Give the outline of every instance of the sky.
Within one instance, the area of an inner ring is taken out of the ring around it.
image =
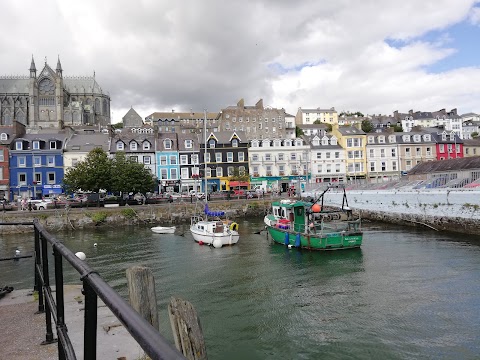
[[[480,111],[480,0],[239,0],[137,0],[84,0],[80,2],[71,0],[2,0],[0,30],[0,75],[28,75],[32,54],[39,74],[46,61],[54,69],[59,55],[65,76],[92,76],[94,72],[97,82],[111,98],[112,123],[118,123],[132,106],[143,118],[155,112],[219,111],[244,99],[246,105],[254,105],[260,99],[268,106],[284,109],[294,116],[299,107],[329,109],[333,107],[339,112],[346,111],[388,115],[394,112],[451,110],[456,107],[459,114]]]

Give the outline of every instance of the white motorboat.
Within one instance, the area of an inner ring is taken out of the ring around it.
[[[204,176],[205,206],[203,214],[200,216],[192,216],[191,221],[190,230],[195,241],[201,244],[212,245],[217,248],[219,248],[225,245],[233,245],[237,243],[239,239],[238,224],[234,222],[229,222],[220,218],[225,216],[225,212],[220,212],[210,211],[208,207],[208,197],[207,178]],[[204,159],[207,158],[207,153],[206,110],[204,116]],[[207,162],[204,160],[205,174],[207,174]]]
[[[176,227],[174,226],[167,227],[165,226],[155,226],[157,227],[152,227],[151,229],[154,233],[163,234],[174,234]]]

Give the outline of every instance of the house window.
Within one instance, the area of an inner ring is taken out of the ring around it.
[[[117,143],[117,147],[116,145],[117,150],[124,150],[124,143],[120,141],[118,142]]]
[[[330,152],[326,152],[325,155],[326,155],[326,159],[330,159],[331,155],[331,153]]]
[[[167,149],[171,149],[172,147],[172,141],[169,139],[165,140],[164,141],[164,148]]]
[[[258,154],[253,154],[252,157],[252,161],[258,161],[259,159],[259,158]]]
[[[143,159],[144,164],[149,165],[151,164],[151,157],[149,156],[144,156]]]
[[[297,156],[296,158],[296,153],[291,153],[290,161],[291,160],[296,160]]]
[[[397,149],[393,148],[391,150],[391,155],[392,157],[396,157],[396,150]]]
[[[26,167],[26,157],[25,157],[21,156],[23,157],[18,157],[18,167]]]
[[[265,161],[271,161],[271,154],[265,154]]]
[[[41,157],[39,156],[35,156],[33,157],[34,167],[40,167],[41,165]]]
[[[130,156],[129,159],[132,163],[133,162],[137,163],[138,161],[138,156]]]
[[[386,162],[381,162],[381,167],[382,171],[386,171]]]
[[[185,139],[185,148],[189,149],[193,147],[193,141],[191,139],[187,139],[186,141]]]
[[[174,168],[170,169],[171,180],[172,179],[177,179],[178,177],[177,169],[175,168]]]
[[[322,159],[322,153],[318,152],[317,155],[316,159],[317,158],[318,159]]]
[[[56,143],[56,141],[50,141],[50,149],[55,149],[57,148]]]
[[[335,172],[338,173],[339,173],[341,169],[340,168],[340,164],[335,164]]]
[[[211,168],[207,167],[206,172],[206,177],[212,177],[211,170]]]
[[[173,165],[177,165],[177,157],[175,155],[171,155],[170,158],[170,164]]]
[[[410,157],[411,155],[411,151],[410,150],[412,149],[409,148],[405,148],[405,152],[406,156]]]
[[[167,165],[167,157],[165,156],[161,156],[160,159],[160,165]]]
[[[245,166],[239,166],[239,173],[241,176],[245,175],[246,171],[245,170]]]
[[[205,161],[206,163],[210,163],[211,161],[210,157],[210,153],[206,153],[208,154],[205,154]]]
[[[191,163],[195,165],[198,165],[199,163],[199,158],[198,154],[192,154],[191,157]]]
[[[416,149],[416,156],[421,156],[421,149],[422,148],[418,147]]]
[[[373,172],[375,171],[375,162],[370,162],[370,171]]]
[[[228,176],[233,176],[234,174],[234,168],[233,166],[229,166],[227,169]]]
[[[48,180],[48,184],[55,184],[55,173],[49,173],[47,174]]]
[[[211,148],[215,148],[215,141],[214,139],[210,139],[208,143],[209,143],[209,147]]]
[[[282,153],[278,154],[278,159],[279,161],[283,161],[284,159],[284,155],[285,154]]]
[[[216,176],[218,177],[222,177],[223,175],[223,171],[222,167],[217,167],[216,170]]]
[[[385,156],[385,149],[380,149],[381,154],[380,155],[381,158],[384,158]]]
[[[54,167],[55,165],[55,157],[53,156],[47,156],[47,167]]]
[[[160,173],[161,179],[168,179],[168,174],[167,169],[161,169]]]
[[[183,165],[187,165],[188,163],[188,155],[180,155],[180,164]]]
[[[23,143],[21,141],[17,141],[19,142],[16,142],[15,146],[16,150],[23,150]]]
[[[2,149],[0,149],[0,162],[4,162],[5,161],[4,158],[4,154]],[[1,170],[0,172],[1,174]]]
[[[188,179],[189,175],[188,177],[189,173],[188,168],[184,167],[185,168],[181,168],[181,179]]]
[[[35,173],[34,180],[35,182],[36,180],[37,185],[38,185],[42,184],[42,178],[41,173]]]
[[[0,136],[0,140],[7,140],[7,134],[5,133],[1,133]]]
[[[232,142],[232,147],[238,147],[238,139],[233,139]]]
[[[39,141],[33,141],[33,149],[36,150],[40,149],[40,145]]]
[[[222,153],[215,153],[215,158],[216,162],[222,162]]]
[[[392,169],[393,171],[397,171],[397,162],[396,161],[392,161]]]
[[[135,142],[131,142],[130,145],[130,150],[135,151],[137,150],[137,143]]]
[[[445,152],[445,148],[444,144],[440,144],[439,147],[439,152],[441,153]]]
[[[245,161],[245,156],[244,152],[239,152],[238,155],[238,161],[241,162]]]
[[[18,181],[20,185],[26,185],[26,174],[24,173],[19,173],[18,178],[19,181]]]
[[[147,141],[146,140],[143,144],[143,150],[149,150],[150,148],[150,143]]]
[[[233,152],[227,152],[227,162],[233,162],[234,160],[233,156]]]

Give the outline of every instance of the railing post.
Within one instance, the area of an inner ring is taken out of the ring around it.
[[[45,237],[40,234],[41,248],[42,252],[42,256],[43,282],[44,280],[43,288],[44,296],[46,296],[46,291],[50,286],[49,275],[48,260],[47,245],[47,241]],[[53,336],[51,316],[51,310],[48,304],[45,308],[46,330],[46,340],[41,344],[49,344],[54,342]],[[47,300],[45,297],[44,301],[47,302]]]
[[[58,336],[58,329],[65,329],[64,306],[64,299],[63,276],[63,271],[62,256],[54,246],[53,250],[55,269],[55,275],[56,297],[57,319],[57,325],[56,323],[57,331],[57,338]],[[63,346],[62,341],[58,341],[58,350],[59,360],[65,360],[65,350]]]
[[[40,279],[39,274],[41,263],[40,240],[40,234],[35,224],[34,228],[35,236],[34,242],[35,241],[35,278],[35,286],[34,290],[38,291],[38,309],[37,313],[42,313],[45,311],[43,293],[43,284],[40,283]]]
[[[92,360],[96,360],[96,352],[97,330],[97,295],[90,285],[88,283],[84,277],[83,282],[83,293],[85,297],[85,304],[84,327],[84,359]]]

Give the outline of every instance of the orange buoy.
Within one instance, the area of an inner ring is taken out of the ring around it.
[[[317,213],[321,211],[321,206],[318,204],[314,204],[313,206],[312,204],[311,210],[312,208],[312,212]]]

